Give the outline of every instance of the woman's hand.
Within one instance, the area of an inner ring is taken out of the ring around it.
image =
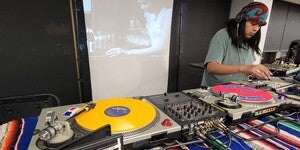
[[[243,66],[242,72],[247,75],[251,75],[257,78],[262,79],[268,79],[270,78],[272,74],[269,69],[265,66],[260,64],[256,65],[249,65]]]

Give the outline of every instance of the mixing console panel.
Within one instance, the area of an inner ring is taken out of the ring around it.
[[[299,71],[300,69],[300,67],[294,64],[262,64],[265,66],[273,73],[273,76],[287,76],[291,74]]]
[[[198,120],[204,120],[213,116],[216,115],[217,111],[215,111],[215,108],[208,104],[202,101],[196,100],[197,99],[192,99],[188,101],[186,101],[176,102],[171,104],[167,104],[164,108],[164,109],[167,113],[168,114],[172,116],[178,120],[178,122],[182,121],[182,122]]]
[[[182,130],[187,130],[189,135],[193,134],[193,127],[196,125],[202,124],[204,121],[225,118],[225,112],[220,110],[212,105],[206,102],[196,98],[190,96],[181,92],[177,92],[175,93],[168,93],[157,95],[150,96],[146,96],[145,98],[155,105],[180,125],[182,126]]]

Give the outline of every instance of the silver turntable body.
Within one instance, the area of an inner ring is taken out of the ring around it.
[[[155,143],[156,141],[154,140],[165,140],[171,137],[174,138],[179,138],[181,129],[181,126],[179,125],[155,106],[145,99],[141,99],[151,104],[156,109],[157,113],[157,118],[151,126],[146,129],[137,130],[136,132],[132,132],[124,134],[122,143],[124,144],[125,149],[135,149],[135,147],[138,147],[143,145],[144,144],[148,144],[152,142]],[[76,105],[71,105],[63,106],[48,108],[43,109],[39,117],[38,118],[38,122],[36,126],[36,130],[41,130],[47,128],[47,124],[45,123],[48,118],[49,112],[55,112],[58,121],[59,120],[64,121],[68,119],[68,117],[65,117],[63,114],[72,107],[73,108],[80,108],[87,104],[74,104]],[[36,142],[36,141],[40,138],[39,135],[33,135],[28,149],[33,150],[37,150],[41,149],[37,147]],[[144,113],[146,112],[142,112],[140,113]],[[114,134],[113,132],[112,135]]]
[[[185,93],[192,96],[202,100],[206,102],[216,106],[224,110],[228,113],[228,116],[232,118],[233,121],[241,119],[243,119],[243,117],[253,117],[277,111],[277,108],[281,107],[279,106],[281,105],[290,104],[292,100],[288,99],[279,99],[277,94],[273,93],[272,92],[273,99],[272,101],[264,103],[257,103],[237,102],[242,106],[239,108],[229,108],[223,107],[215,103],[219,100],[223,98],[220,96],[216,96],[215,94],[211,93],[209,89],[196,88],[198,89],[193,89],[182,91]]]

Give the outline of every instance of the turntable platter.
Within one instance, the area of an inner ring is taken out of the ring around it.
[[[112,133],[121,133],[133,131],[139,129],[146,127],[151,124],[155,119],[157,115],[156,109],[149,103],[141,100],[130,98],[111,98],[107,99],[96,101],[96,106],[95,108],[80,115],[75,118],[75,122],[80,126],[85,129],[90,130],[94,130],[107,124],[110,124]]]
[[[225,84],[223,85],[219,85],[213,86],[211,90],[215,93],[218,94],[232,93],[237,94],[240,99],[242,102],[261,103],[271,102],[273,99],[272,95],[269,93],[261,89],[257,89],[249,86],[236,84]]]

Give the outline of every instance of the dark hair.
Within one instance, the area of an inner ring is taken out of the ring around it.
[[[246,20],[243,20],[239,23],[237,23],[235,19],[231,19],[227,21],[226,24],[227,31],[229,35],[232,40],[232,44],[236,47],[241,47],[244,45],[251,47],[257,54],[261,54],[261,50],[260,50],[258,45],[259,45],[261,34],[261,29],[259,29],[259,31],[249,39],[247,39],[244,37],[245,27]],[[238,29],[238,33],[237,31]]]

